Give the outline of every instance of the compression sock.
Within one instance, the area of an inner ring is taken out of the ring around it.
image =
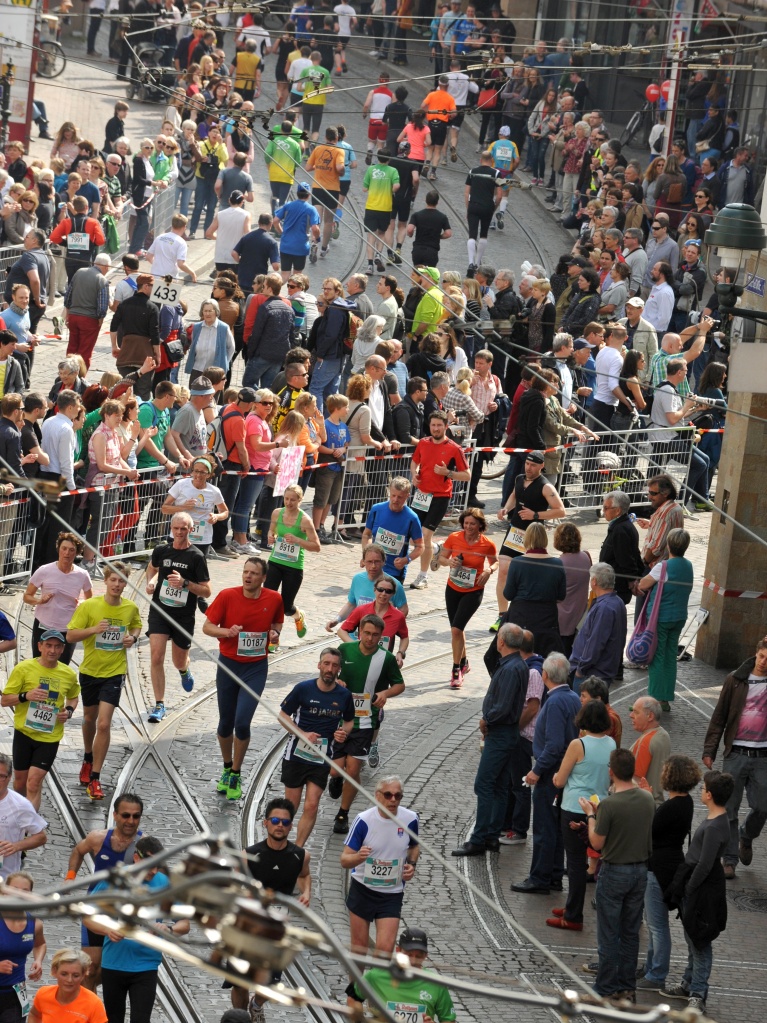
[[[505,213],[507,208],[508,202],[508,198],[503,198],[500,203],[499,208],[499,212]]]
[[[480,238],[477,243],[477,262],[481,264],[483,256],[485,250],[487,246],[487,238]]]
[[[477,264],[477,244],[475,239],[470,238],[467,243],[468,255],[470,264]]]

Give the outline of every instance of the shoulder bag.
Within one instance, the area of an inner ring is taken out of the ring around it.
[[[629,661],[635,664],[647,665],[651,663],[656,651],[658,640],[657,625],[663,589],[666,577],[667,568],[665,560],[662,565],[660,579],[657,583],[654,601],[649,620],[647,618],[647,605],[649,601],[649,595],[643,606],[627,646],[626,652]]]

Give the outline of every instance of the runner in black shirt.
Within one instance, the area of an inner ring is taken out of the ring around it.
[[[491,153],[482,153],[480,166],[470,171],[465,182],[465,201],[467,213],[469,236],[467,244],[469,260],[468,276],[472,277],[482,259],[487,243],[487,237],[491,221],[496,209],[500,203],[502,196],[499,173],[492,165],[493,161]]]
[[[436,208],[439,200],[439,194],[433,190],[425,195],[426,208],[411,215],[407,230],[408,237],[414,237],[411,261],[416,266],[437,266],[441,241],[451,237],[452,233],[448,217]]]
[[[400,186],[398,190],[393,196],[391,219],[396,225],[396,251],[387,248],[387,262],[398,265],[402,264],[401,249],[405,236],[411,208],[416,196],[418,185],[413,182],[413,164],[405,154],[390,158],[389,165],[398,171]]]
[[[398,137],[408,122],[412,113],[412,109],[405,101],[408,95],[408,90],[403,84],[395,89],[395,100],[387,105],[382,116],[382,121],[386,125],[387,131],[385,146],[390,152],[396,152]]]

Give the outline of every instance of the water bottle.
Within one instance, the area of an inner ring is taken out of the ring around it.
[[[464,559],[462,553],[458,553],[456,556],[456,560],[461,564],[462,564]]]
[[[120,557],[123,553],[123,537],[121,533],[117,534],[114,545],[114,552],[116,556]]]

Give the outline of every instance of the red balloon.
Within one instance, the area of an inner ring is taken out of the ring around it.
[[[648,85],[645,91],[645,96],[648,102],[653,103],[657,102],[661,94],[661,88],[655,83]]]
[[[660,90],[661,94],[665,100],[667,100],[671,89],[671,80],[666,80],[660,85]]]

